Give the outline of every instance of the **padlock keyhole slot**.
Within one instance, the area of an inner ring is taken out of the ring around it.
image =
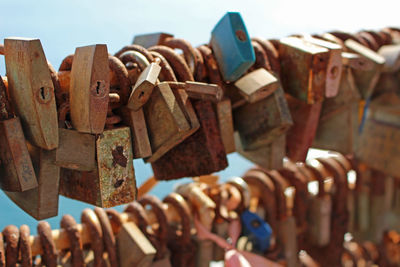
[[[101,82],[99,81],[97,81],[96,92],[97,95],[101,94],[100,93],[100,88]]]
[[[239,40],[243,42],[247,41],[246,33],[242,30],[237,30],[235,33],[235,34],[238,39]]]
[[[144,96],[144,92],[142,90],[139,95],[139,99],[143,97]]]
[[[40,90],[40,97],[43,99],[41,100],[46,100],[45,92],[44,91],[44,87],[41,87]]]

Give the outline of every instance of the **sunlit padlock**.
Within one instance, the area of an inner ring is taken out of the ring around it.
[[[228,12],[217,24],[212,31],[212,36],[210,42],[212,48],[219,66],[222,76],[225,81],[235,81],[247,71],[255,62],[255,55],[246,27],[239,12]]]

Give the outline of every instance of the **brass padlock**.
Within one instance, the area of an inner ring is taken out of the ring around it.
[[[123,127],[104,131],[101,135],[97,136],[96,143],[96,155],[97,165],[94,171],[88,172],[82,172],[65,169],[61,170],[61,177],[60,194],[70,198],[86,202],[101,207],[110,207],[130,202],[135,199],[136,191],[136,184],[134,170],[130,129],[127,127]]]
[[[100,134],[104,130],[107,114],[107,109],[109,101],[110,82],[109,79],[109,65],[107,47],[106,45],[94,45],[92,46],[80,47],[76,48],[71,71],[70,95],[71,121],[74,128],[80,132],[95,134]]]
[[[49,68],[39,39],[17,38],[6,38],[4,41],[4,50],[8,83],[8,89],[13,106],[17,114],[20,118],[26,137],[32,144],[48,150],[54,149],[58,147],[58,130],[57,115],[53,83],[50,74]]]
[[[58,212],[58,196],[60,176],[60,168],[54,164],[56,154],[56,150],[50,150],[50,151],[40,148],[28,144],[28,149],[31,156],[37,179],[38,185],[36,188],[23,192],[14,192],[4,191],[7,196],[17,205],[27,213],[36,219],[40,220],[52,217],[57,216]]]
[[[307,102],[309,105],[323,100],[325,96],[326,73],[329,57],[329,49],[315,45],[302,39],[295,37],[288,37],[280,40],[279,43],[279,54],[281,66],[281,79],[282,85],[286,92],[297,98]]]
[[[11,111],[11,107],[7,97],[6,87],[1,76],[0,78],[0,150],[1,172],[0,186],[3,190],[10,191],[24,191],[32,189],[38,186],[37,181],[32,163],[27,147],[24,135],[19,118],[14,116]]]

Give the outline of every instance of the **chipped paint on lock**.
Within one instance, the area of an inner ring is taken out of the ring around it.
[[[136,188],[135,185],[135,179],[133,165],[133,156],[129,126],[105,131],[96,139],[98,167],[100,182],[103,186],[101,190],[103,191],[102,202],[105,207],[113,206],[125,203],[134,200]]]

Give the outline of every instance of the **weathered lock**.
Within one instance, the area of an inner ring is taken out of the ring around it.
[[[60,176],[60,168],[54,164],[56,154],[56,150],[45,150],[28,144],[28,148],[34,168],[37,180],[38,186],[32,189],[22,192],[14,192],[4,191],[7,196],[17,205],[27,213],[36,219],[40,220],[56,216],[58,212],[58,196]]]
[[[135,111],[141,108],[148,100],[157,82],[158,78],[161,68],[157,62],[151,63],[142,71],[137,80],[135,84],[132,88],[132,91],[127,104],[127,107]]]
[[[25,191],[37,187],[38,185],[31,159],[27,147],[24,135],[19,118],[14,116],[11,111],[11,107],[7,97],[6,87],[1,76],[0,79],[0,153],[1,169],[2,177],[0,180],[1,189],[8,191]]]
[[[263,146],[269,144],[286,132],[293,123],[291,116],[282,88],[279,87],[272,95],[264,99],[254,103],[244,105],[239,107],[233,111],[234,124],[235,130],[237,130],[239,134],[242,147],[244,151],[253,150]]]
[[[229,97],[225,97],[221,100],[214,104],[214,109],[216,113],[220,131],[226,154],[236,151],[234,136],[233,118],[232,111],[232,101]],[[218,65],[212,51],[209,47],[203,45],[195,50],[200,52],[199,61],[203,60],[203,65],[199,65],[200,69],[203,68],[206,73],[203,78],[208,78],[209,82],[213,83],[223,90],[224,84],[219,70]]]
[[[335,97],[325,99],[322,105],[321,113],[317,130],[312,146],[318,148],[332,150],[345,154],[349,154],[353,153],[356,145],[358,133],[359,119],[359,112],[361,96],[355,83],[353,75],[353,69],[358,68],[365,68],[363,67],[369,63],[364,59],[359,57],[355,57],[355,54],[348,54],[342,56],[345,56],[345,60],[338,93]]]
[[[320,114],[323,102],[318,102],[313,104],[309,104],[290,95],[286,93],[286,99],[289,107],[293,122],[293,126],[289,130],[286,135],[287,153],[288,158],[294,161],[305,161],[308,151],[312,144],[316,133],[319,121]]]
[[[310,104],[322,101],[325,96],[326,72],[329,59],[329,50],[326,48],[318,46],[296,37],[288,37],[280,40],[279,43],[279,55],[281,67],[281,78],[282,85],[285,91],[295,97]]]
[[[353,72],[356,84],[363,99],[366,99],[371,96],[378,81],[381,72],[385,63],[385,58],[381,56],[374,51],[368,48],[353,40],[349,39],[344,42],[346,48],[352,52],[359,54],[363,57],[369,60],[372,64],[372,68],[368,71],[355,69]]]
[[[153,244],[157,239],[157,243],[155,245],[157,252],[153,262],[151,266],[155,267],[157,266],[161,267],[166,266],[171,266],[170,256],[170,252],[167,246],[168,238],[168,224],[167,217],[163,209],[163,205],[161,201],[157,198],[149,195],[145,195],[138,201],[145,209],[148,204],[150,206],[156,217],[157,221],[157,228],[153,228],[155,235],[156,239],[153,240]]]
[[[283,159],[286,154],[286,135],[282,135],[275,140],[271,143],[257,148],[253,150],[245,150],[243,147],[238,133],[236,131],[235,135],[235,140],[236,150],[240,155],[254,163],[266,169],[277,169],[281,168],[283,163]]]
[[[55,164],[60,167],[74,170],[83,171],[91,171],[96,168],[95,151],[95,136],[87,133],[82,133],[72,129],[65,129],[64,126],[70,125],[68,121],[65,120],[66,116],[69,111],[69,105],[65,103],[59,106],[59,122],[60,126],[59,131],[59,146],[56,151]]]
[[[381,56],[385,59],[385,63],[382,70],[384,72],[396,72],[400,67],[400,45],[398,44],[394,44],[392,45],[384,45],[379,48],[378,53]]]
[[[200,123],[200,129],[180,144],[173,148],[156,161],[151,163],[156,178],[162,180],[176,179],[176,178],[196,176],[212,173],[223,169],[227,167],[227,162],[225,149],[219,131],[215,113],[212,107],[211,102],[207,101],[196,101],[193,105]]]
[[[190,267],[195,266],[196,245],[191,235],[191,214],[189,206],[182,196],[176,193],[171,193],[164,198],[163,202],[168,204],[170,206],[176,211],[180,218],[180,225],[170,225],[169,230],[168,243],[168,247],[171,252],[171,262],[172,266],[183,267]]]
[[[153,260],[156,253],[156,250],[147,238],[133,222],[127,222],[122,225],[121,229],[116,236],[120,267],[139,266],[148,267],[152,265]]]
[[[278,80],[275,76],[270,73],[265,69],[261,68],[250,72],[246,74],[237,80],[234,84],[238,88],[241,95],[248,103],[253,103],[262,99],[270,95],[278,88],[279,84]]]
[[[397,119],[399,98],[398,96],[392,93],[393,94],[385,94],[371,102],[365,116],[365,121],[362,128],[356,150],[356,158],[365,163],[372,168],[379,170],[389,175],[397,176],[397,169],[399,158],[399,152],[396,145],[400,137],[399,133],[399,124]]]
[[[216,102],[217,103],[221,101],[223,96],[223,91],[218,85],[214,84],[201,83],[201,82],[186,81],[185,84],[184,89],[190,98],[199,100]]]
[[[341,78],[342,72],[342,58],[341,60],[342,47],[339,45],[332,42],[325,41],[321,39],[319,39],[306,35],[304,38],[306,41],[318,46],[329,49],[329,57],[326,71],[325,92],[325,97],[327,98],[334,97],[338,94],[339,90],[339,86]]]
[[[6,38],[4,41],[4,51],[8,81],[8,89],[12,103],[18,117],[20,117],[23,129],[27,139],[35,145],[48,150],[54,149],[58,147],[58,131],[57,114],[54,93],[54,88],[47,62],[39,39],[17,38]]]
[[[96,157],[97,165],[94,171],[87,172],[62,169],[60,190],[60,194],[70,198],[86,202],[101,207],[110,207],[130,202],[135,199],[136,191],[136,183],[133,165],[132,147],[130,129],[127,127],[106,130],[96,138]]]
[[[137,35],[134,37],[133,44],[135,44],[140,45],[146,48],[153,46],[162,44],[164,40],[168,39],[173,37],[173,35],[167,33],[160,32],[158,33],[145,34]]]
[[[224,81],[235,81],[247,71],[255,62],[255,55],[246,27],[239,12],[228,12],[217,24],[212,31],[210,43],[222,74]]]
[[[74,128],[80,132],[95,134],[99,134],[103,132],[106,120],[109,101],[110,82],[109,77],[109,66],[107,45],[91,45],[93,46],[78,47],[75,51],[71,72],[70,93],[70,105],[71,121]]]

